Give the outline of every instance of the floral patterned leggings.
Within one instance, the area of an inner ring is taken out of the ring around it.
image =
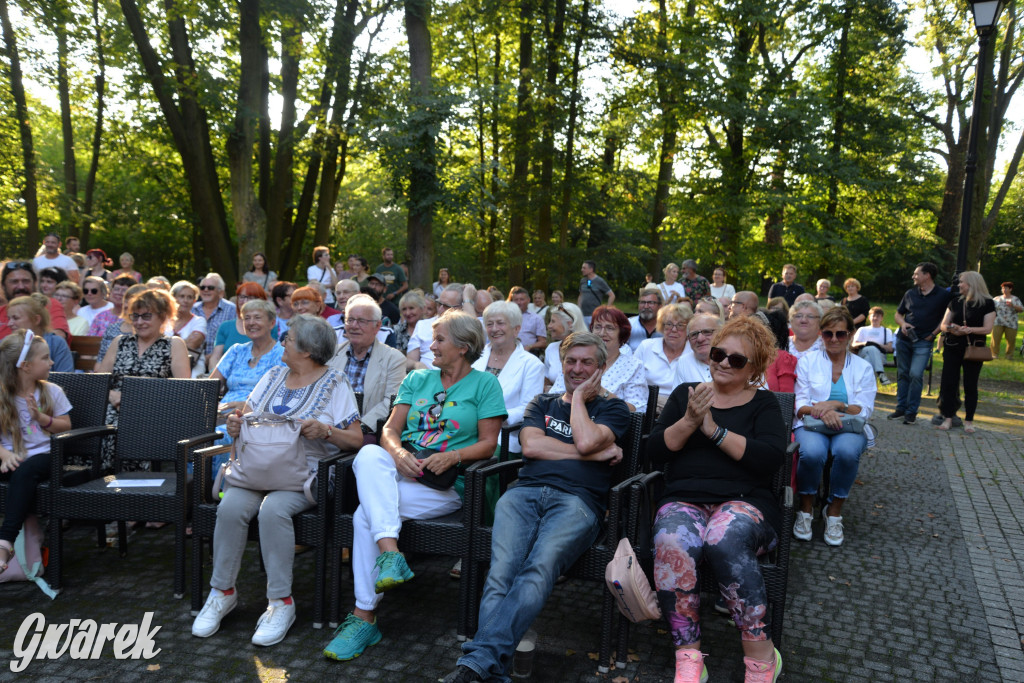
[[[756,557],[772,549],[777,543],[777,534],[756,507],[740,500],[717,504],[667,503],[658,510],[654,524],[655,563],[654,578],[658,603],[669,624],[674,644],[680,646],[698,642],[701,637],[699,609],[700,605],[700,583],[697,569],[703,558],[710,564],[719,583],[719,587],[743,641],[763,641],[769,639],[770,627],[767,618],[767,595]]]

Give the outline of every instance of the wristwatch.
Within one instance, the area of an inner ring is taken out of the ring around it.
[[[848,408],[848,404],[846,403],[841,403],[841,407],[838,412],[845,413],[846,413]]]
[[[331,437],[333,432],[333,427],[329,424],[327,427],[327,433],[325,437],[323,438],[328,441]]]

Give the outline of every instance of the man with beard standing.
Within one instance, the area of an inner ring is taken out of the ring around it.
[[[10,301],[19,296],[27,296],[36,290],[36,276],[30,261],[11,261],[4,264],[2,271],[2,286],[6,301]],[[60,302],[55,299],[50,299],[48,307],[53,331],[62,335],[65,341],[70,341],[70,334],[65,313]],[[7,303],[0,307],[0,339],[6,337],[13,331],[8,322]]]

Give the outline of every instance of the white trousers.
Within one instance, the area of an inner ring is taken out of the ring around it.
[[[353,517],[352,567],[354,579],[355,604],[360,609],[374,611],[383,596],[374,592],[375,562],[380,553],[377,542],[385,537],[398,539],[403,519],[429,519],[446,515],[459,510],[463,504],[454,488],[443,491],[432,489],[398,473],[392,456],[380,446],[366,445],[358,452],[353,465],[360,503]]]

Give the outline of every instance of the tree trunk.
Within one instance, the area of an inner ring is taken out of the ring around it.
[[[15,113],[17,118],[20,136],[24,171],[24,184],[21,195],[25,203],[27,226],[25,239],[31,250],[40,244],[35,153],[24,87],[16,35],[10,22],[8,4],[7,0],[0,0],[0,25],[2,29],[6,53],[8,58],[10,85],[15,104]]]
[[[199,104],[200,98],[194,87],[196,75],[183,14],[174,0],[165,0],[169,40],[172,53],[174,80],[168,83],[164,75],[164,65],[151,43],[135,0],[120,0],[121,8],[149,81],[180,156],[188,186],[194,224],[201,236],[201,242],[196,242],[195,267],[201,271],[207,264],[222,275],[228,285],[233,286],[238,276],[226,211],[220,190],[206,113]]]
[[[590,0],[584,0],[582,8],[580,24],[574,46],[571,79],[571,90],[566,139],[565,164],[562,186],[561,209],[561,216],[559,228],[559,238],[560,256],[565,253],[568,243],[568,234],[570,221],[572,186],[574,180],[575,140],[580,98],[579,82],[580,60],[581,51],[586,32],[589,27],[589,12]]]
[[[659,18],[657,35],[658,51],[655,73],[658,100],[661,116],[661,135],[658,170],[653,203],[653,208],[648,237],[648,269],[657,279],[657,274],[661,272],[661,251],[660,228],[668,214],[667,201],[673,176],[673,165],[676,148],[678,125],[675,108],[676,104],[673,88],[675,80],[670,71],[668,60],[672,52],[667,39],[668,23],[667,0],[658,0],[658,14]]]
[[[566,0],[555,0],[555,9],[553,23],[548,13],[549,0],[545,0],[544,11],[546,42],[546,69],[543,114],[541,118],[540,177],[538,186],[537,261],[538,269],[535,275],[535,286],[548,290],[549,267],[552,263],[550,245],[552,233],[552,206],[554,194],[553,181],[555,150],[554,137],[558,118],[558,104],[562,99],[558,86],[561,53],[565,34],[565,22]]]
[[[493,278],[497,275],[496,262],[496,247],[498,227],[498,205],[500,189],[499,178],[500,149],[499,124],[501,72],[501,37],[500,30],[496,30],[494,35],[492,99],[490,133],[491,140],[490,181],[491,206],[489,213],[483,269],[483,274]]]
[[[103,39],[102,26],[99,16],[99,0],[92,0],[92,16],[95,34],[97,67],[97,74],[95,78],[95,89],[97,101],[91,148],[91,159],[85,183],[82,214],[79,232],[80,240],[83,248],[87,248],[91,231],[93,207],[103,133],[105,101],[105,53]]]
[[[233,216],[238,243],[238,255],[239,271],[244,271],[256,251],[261,251],[266,237],[266,218],[255,191],[253,168],[253,151],[261,109],[261,89],[264,67],[262,63],[265,56],[260,25],[260,0],[239,0],[239,32],[240,76],[235,117],[226,145],[229,166]]]
[[[937,222],[936,233],[941,240],[943,245],[950,253],[954,252],[960,226],[961,218],[960,210],[962,205],[964,185],[967,138],[966,129],[962,129],[960,137],[953,146],[947,148],[947,171],[942,202]]]
[[[432,49],[429,28],[430,0],[405,0],[405,23],[409,49],[411,108],[422,115],[410,114],[422,121],[420,129],[414,132],[409,188],[407,227],[407,249],[410,260],[410,278],[412,286],[428,288],[431,282],[433,249],[432,230],[432,218],[438,190],[436,170],[435,140],[433,130],[436,114],[431,114],[432,82]]]
[[[534,0],[520,0],[519,84],[517,91],[517,106],[513,132],[514,155],[513,172],[510,188],[511,212],[509,241],[510,253],[508,279],[511,284],[521,284],[525,282],[525,222],[530,195],[529,180],[529,169],[533,128],[532,93],[533,39]]]
[[[61,207],[62,224],[69,228],[76,223],[78,211],[77,167],[74,144],[74,135],[69,88],[68,63],[67,8],[63,2],[57,2],[54,8],[54,25],[53,29],[57,39],[57,78],[62,134],[64,189],[64,200]]]
[[[845,124],[845,87],[849,65],[849,34],[851,22],[852,9],[849,0],[844,5],[838,51],[836,55],[834,73],[835,91],[833,95],[833,122],[832,139],[829,154],[828,197],[826,209],[830,224],[826,226],[826,230],[834,230],[838,227],[836,219],[838,210],[839,182],[838,173],[842,158],[843,139]]]
[[[301,29],[292,21],[285,21],[282,30],[281,40],[282,46],[280,79],[282,104],[280,127],[273,163],[272,180],[267,199],[267,236],[266,251],[268,262],[276,265],[280,277],[285,277],[282,259],[283,253],[282,245],[285,235],[292,232],[292,198],[294,190],[294,162],[296,103],[299,75]]]

